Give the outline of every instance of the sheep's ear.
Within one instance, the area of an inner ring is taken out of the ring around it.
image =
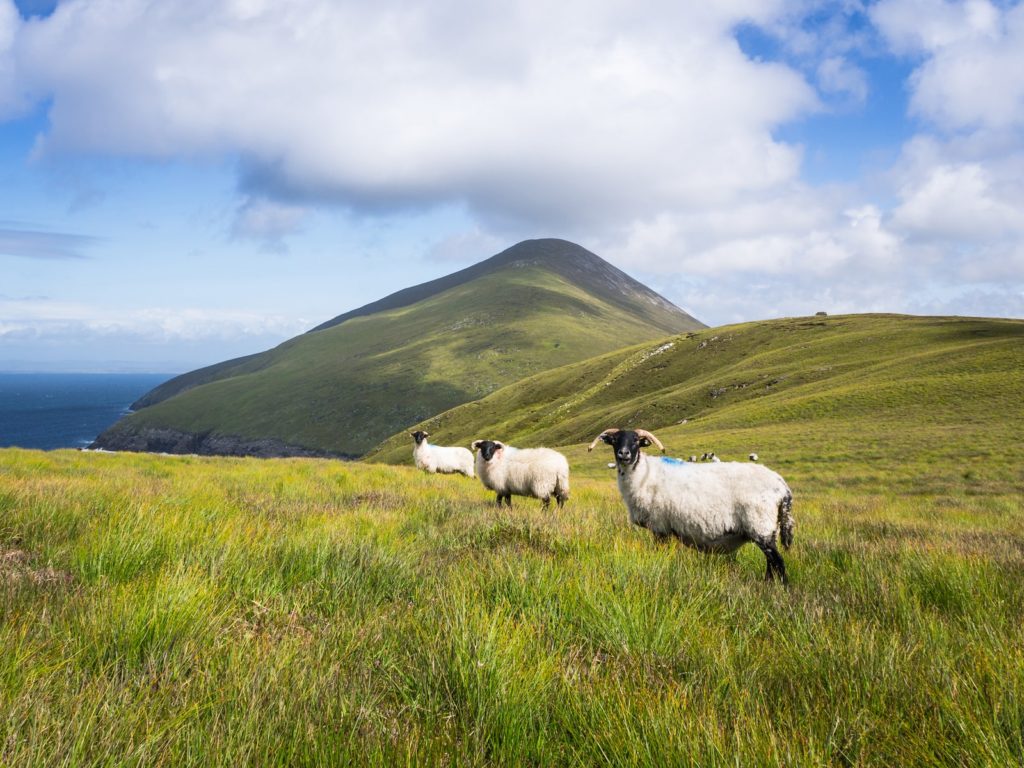
[[[472,443],[471,447],[474,451],[479,449],[483,441],[481,440],[477,440]]]
[[[642,447],[648,447],[652,444],[650,440],[646,437],[639,437],[638,443]]]
[[[604,434],[600,437],[605,444],[611,445],[615,442],[615,434]]]
[[[497,449],[502,449],[506,447],[502,442],[498,441],[493,441]]]

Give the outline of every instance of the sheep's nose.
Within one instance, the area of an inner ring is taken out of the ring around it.
[[[628,461],[631,457],[629,449],[619,449],[616,454],[618,458],[624,461]]]

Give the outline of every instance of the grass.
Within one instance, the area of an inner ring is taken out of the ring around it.
[[[936,425],[921,424],[896,447],[907,455],[892,462],[887,442],[872,446],[879,459],[865,462],[838,421],[828,439],[787,453],[783,472],[795,491],[796,544],[786,556],[792,588],[763,584],[764,557],[748,546],[733,560],[655,544],[646,532],[630,528],[604,457],[572,447],[573,492],[565,511],[545,513],[533,502],[497,511],[475,480],[422,475],[411,468],[314,460],[268,460],[0,450],[0,765],[494,765],[1011,765],[1024,763],[1024,537],[1022,449],[1014,444],[950,448]],[[749,435],[724,424],[714,435],[746,446]]]
[[[894,315],[853,315],[782,319],[708,329],[660,339],[534,375],[420,423],[438,444],[468,444],[478,438],[500,439],[518,446],[586,444],[605,427],[641,427],[654,431],[675,456],[714,451],[722,457],[744,458],[752,451],[778,467],[841,461],[854,473],[884,471],[884,465],[927,450],[957,463],[1016,444],[1024,417],[1024,321],[975,318],[917,317]],[[374,461],[408,462],[410,438],[402,430],[369,454]]]

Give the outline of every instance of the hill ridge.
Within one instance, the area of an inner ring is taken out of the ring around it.
[[[517,267],[538,266],[560,275],[632,314],[640,314],[642,318],[669,332],[677,329],[664,327],[664,314],[677,315],[686,328],[701,328],[705,325],[654,291],[592,252],[570,241],[557,238],[539,238],[522,241],[480,262],[445,276],[397,291],[382,298],[337,316],[311,329],[298,337],[330,329],[353,319],[410,306],[504,269]],[[268,356],[275,348],[202,367],[175,377],[148,392],[131,404],[131,411],[139,411],[196,387],[235,375],[256,372],[269,364]],[[642,311],[646,304],[651,311]],[[624,299],[631,296],[632,302]]]
[[[602,287],[608,298],[613,298],[615,289],[646,298],[650,302],[666,310],[681,312],[699,325],[704,325],[654,291],[592,252],[570,241],[557,238],[539,238],[522,241],[489,258],[448,275],[397,291],[387,296],[337,316],[311,329],[308,333],[324,330],[341,324],[349,319],[407,306],[501,269],[516,265],[543,266],[569,279],[582,281],[587,288]]]
[[[538,372],[671,333],[702,328],[702,324],[647,287],[580,246],[556,238],[521,242],[481,263],[437,281],[414,286],[335,319],[331,325],[295,337],[267,351],[189,372],[162,385],[136,402],[135,411],[98,438],[95,446],[115,449],[218,454],[265,455],[312,451],[320,455],[360,456],[396,430]]]

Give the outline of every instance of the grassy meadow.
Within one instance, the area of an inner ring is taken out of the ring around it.
[[[856,765],[1004,766],[1024,763],[1024,448],[1006,437],[1021,423],[1013,414],[993,414],[987,429],[911,420],[892,429],[858,421],[856,438],[840,440],[848,425],[790,427],[789,440],[772,443],[776,429],[746,430],[724,423],[691,448],[735,452],[763,443],[795,491],[796,545],[785,554],[791,587],[763,584],[764,558],[751,546],[731,560],[655,543],[647,532],[630,528],[604,454],[573,446],[573,496],[561,513],[518,499],[513,510],[497,511],[476,480],[424,475],[408,467],[315,460],[262,460],[0,450],[0,765]]]

